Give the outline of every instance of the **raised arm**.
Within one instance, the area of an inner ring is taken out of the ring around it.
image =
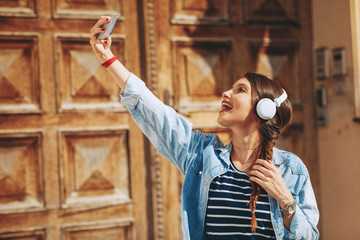
[[[179,169],[185,174],[191,161],[196,154],[195,149],[204,141],[200,141],[205,135],[198,131],[192,131],[192,124],[181,116],[172,108],[164,104],[155,96],[151,92],[146,86],[144,82],[129,71],[117,60],[107,67],[108,71],[122,90],[120,94],[122,104],[126,106],[135,122],[142,131],[148,138],[157,150]],[[110,49],[111,43],[111,36],[102,40],[98,40],[97,35],[104,30],[100,27],[109,21],[110,17],[101,17],[91,30],[91,34],[90,43],[98,60],[102,63],[106,62],[114,56]]]
[[[105,30],[101,26],[109,22],[110,18],[109,16],[102,16],[98,21],[91,30],[90,43],[96,56],[101,63],[103,63],[114,57],[114,55],[110,48],[112,40],[110,36],[101,40],[97,39],[97,35]],[[117,60],[110,65],[107,69],[115,81],[124,92],[125,90],[126,83],[130,75],[130,73],[122,63]]]

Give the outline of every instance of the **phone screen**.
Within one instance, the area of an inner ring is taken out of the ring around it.
[[[109,23],[103,25],[102,27],[105,28],[105,31],[100,33],[97,38],[97,39],[101,39],[100,40],[105,38],[111,35],[118,18],[118,16],[115,16],[110,19]]]

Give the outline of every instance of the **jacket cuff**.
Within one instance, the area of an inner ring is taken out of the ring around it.
[[[135,75],[136,74],[131,73],[126,83],[125,92],[121,90],[120,95],[121,99],[121,103],[124,105],[129,109],[133,109],[135,108],[137,104],[141,94],[140,95],[139,89],[143,89],[145,85],[145,83]]]
[[[299,232],[299,229],[302,229],[304,225],[304,223],[309,222],[304,214],[303,215],[301,209],[297,206],[296,205],[296,210],[292,219],[290,227],[290,231],[289,232],[286,228],[285,231],[285,236],[289,238],[290,239],[298,239],[298,237],[296,233]]]

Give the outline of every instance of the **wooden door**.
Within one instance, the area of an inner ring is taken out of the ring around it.
[[[118,15],[120,18],[113,35],[113,51],[133,72],[140,74],[140,60],[137,1],[109,0],[0,0],[0,184],[0,239],[149,239],[147,192],[146,184],[147,178],[143,139],[142,134],[134,124],[119,100],[119,89],[106,71],[96,59],[89,44],[89,30],[101,15]]]
[[[148,15],[146,23],[149,30],[147,52],[148,67],[146,76],[152,89],[160,98],[194,123],[194,128],[217,134],[227,143],[230,138],[229,132],[219,126],[216,122],[221,101],[221,93],[230,87],[240,76],[249,71],[256,71],[267,75],[277,81],[282,81],[287,87],[289,96],[294,108],[294,118],[292,126],[279,143],[280,148],[294,152],[302,158],[310,172],[315,191],[318,197],[318,166],[316,140],[316,126],[314,114],[313,95],[311,21],[310,0],[186,0],[182,1],[172,0],[147,0]],[[153,151],[153,168],[156,175],[153,179],[154,225],[155,239],[181,239],[180,199],[182,180],[181,173]]]

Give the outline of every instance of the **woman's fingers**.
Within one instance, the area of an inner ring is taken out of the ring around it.
[[[101,28],[104,24],[109,22],[111,17],[109,16],[101,16],[100,18],[93,27],[92,30],[97,28]]]
[[[111,44],[112,39],[111,41],[111,35],[107,37],[103,39],[102,38],[102,42],[110,46]]]
[[[104,49],[106,48],[110,48],[111,44],[111,36],[109,36],[101,40],[97,39],[98,34],[105,31],[106,29],[102,26],[106,23],[110,21],[110,17],[108,16],[102,16],[93,27],[90,31],[91,35],[90,36],[90,44],[98,50],[102,49],[103,46]],[[98,45],[95,44],[101,44],[102,46],[101,48],[99,49]]]
[[[261,171],[256,169],[252,169],[249,173],[249,175],[257,178],[262,180],[262,181],[266,180],[266,175]]]
[[[254,181],[261,185],[274,179],[276,169],[272,163],[262,159],[258,159],[249,172],[250,180]]]
[[[111,43],[112,41],[110,36],[100,40],[98,39],[97,38],[98,34],[105,31],[105,27],[103,27],[104,24],[110,21],[110,17],[108,16],[102,16],[95,24],[91,29],[90,32],[90,44],[96,56],[100,62],[104,62],[106,61],[113,56],[113,55],[110,48],[111,47]]]
[[[96,41],[97,39],[97,35],[100,33],[105,31],[105,28],[103,26],[104,24],[109,22],[110,21],[110,17],[108,16],[102,16],[97,22],[91,29],[90,31],[91,35],[90,39],[93,40],[92,43],[99,43],[102,41]],[[109,41],[108,39],[107,41]]]
[[[255,164],[252,169],[252,171],[256,172],[255,171],[262,173],[263,176],[266,177],[271,177],[273,176],[273,172],[272,174],[271,170],[268,169],[261,165],[257,164]]]
[[[105,30],[102,30],[102,28],[97,28],[93,30],[92,30],[90,38],[92,44],[101,43],[101,42],[98,38],[97,40],[97,35]]]
[[[98,33],[106,31],[105,30],[105,28],[95,28],[91,33],[94,35],[98,34]]]
[[[103,44],[104,43],[103,40],[100,40],[95,37],[91,37],[90,40],[91,45],[99,44]]]
[[[275,165],[271,162],[262,159],[258,159],[251,170],[248,172],[250,180],[260,185],[269,195],[277,200],[286,199],[291,199],[291,194],[286,185],[282,177],[279,173]]]
[[[259,164],[270,170],[275,170],[276,168],[272,162],[270,161],[265,160],[261,159],[257,159],[255,164]]]

